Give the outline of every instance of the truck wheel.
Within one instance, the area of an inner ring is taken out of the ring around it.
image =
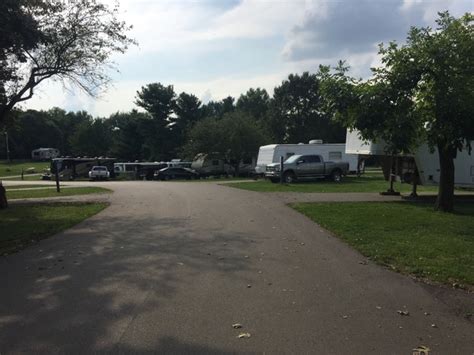
[[[341,182],[342,178],[342,173],[338,168],[331,173],[331,177],[332,181],[337,182]]]
[[[283,179],[285,183],[292,183],[296,181],[296,177],[294,173],[292,172],[287,172],[283,174]]]

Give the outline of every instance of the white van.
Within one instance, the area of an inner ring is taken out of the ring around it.
[[[308,144],[275,144],[263,146],[260,147],[258,155],[257,162],[255,169],[257,175],[261,175],[265,173],[266,165],[279,162],[281,156],[285,160],[294,155],[321,155],[325,161],[335,161],[333,162],[343,161],[349,163],[349,173],[356,173],[358,170],[358,155],[346,154],[346,143],[323,144],[321,140],[313,140]]]

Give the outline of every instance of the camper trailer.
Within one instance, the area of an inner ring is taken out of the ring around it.
[[[56,158],[52,159],[51,164],[51,173],[53,177],[58,171],[59,178],[62,180],[73,180],[77,178],[89,178],[89,172],[93,166],[106,166],[111,173],[112,178],[115,176],[113,170],[113,164],[116,160],[113,158]]]
[[[31,154],[33,160],[41,160],[39,161],[49,160],[55,158],[57,158],[60,154],[59,150],[54,148],[40,148],[33,150]]]
[[[343,161],[349,163],[349,173],[354,173],[359,172],[359,162],[358,155],[346,154],[346,145],[343,143],[325,144],[320,140],[313,140],[306,144],[276,144],[261,146],[259,150],[257,162],[255,169],[257,175],[263,175],[268,164],[280,162],[280,156],[285,160],[294,155],[321,155],[325,161]]]
[[[233,169],[230,164],[229,164],[217,154],[210,154],[198,153],[195,157],[191,165],[191,168],[198,172],[202,177],[212,176],[229,175],[233,174]]]
[[[393,166],[395,177],[400,181],[408,183],[414,183],[425,185],[439,185],[440,167],[437,149],[431,152],[427,144],[420,145],[413,154],[398,155],[393,157],[389,156],[385,151],[385,143],[381,140],[377,142],[363,141],[358,130],[350,131],[348,129],[346,137],[346,153],[364,157],[374,156],[378,157],[381,163],[385,178],[388,180]],[[463,149],[463,151],[457,153],[457,157],[454,161],[455,169],[455,185],[459,187],[474,187],[474,154],[469,154],[468,149]]]

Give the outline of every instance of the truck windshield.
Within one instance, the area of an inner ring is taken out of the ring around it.
[[[290,157],[283,163],[286,163],[291,164],[296,162],[301,156],[302,155],[294,155]]]

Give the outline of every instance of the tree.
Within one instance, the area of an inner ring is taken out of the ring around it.
[[[246,93],[241,95],[237,101],[236,105],[236,109],[240,111],[244,112],[250,115],[255,119],[259,121],[263,120],[267,113],[269,108],[270,101],[270,97],[265,89],[261,89],[259,88],[255,89],[251,88]]]
[[[80,124],[71,136],[70,141],[72,151],[74,155],[94,157],[103,156],[107,156],[112,142],[110,122],[103,119],[92,119],[92,116],[90,119]]]
[[[28,40],[17,42],[16,37],[7,49],[2,49],[3,61],[8,69],[9,75],[2,77],[3,98],[0,103],[0,125],[4,120],[15,105],[31,98],[35,89],[40,83],[49,78],[74,84],[89,94],[95,96],[106,87],[110,80],[107,70],[113,66],[109,58],[116,52],[123,53],[134,41],[125,35],[129,27],[117,18],[118,6],[112,8],[92,0],[58,1],[20,1],[18,6],[13,0],[1,3],[6,11],[2,12],[8,21],[14,21],[13,15],[27,16],[26,20],[20,23],[20,33],[29,33],[30,28],[37,29],[39,34]]]
[[[413,28],[409,31],[406,44],[401,46],[393,42],[386,47],[381,46],[380,52],[384,66],[375,70],[375,78],[389,87],[397,100],[409,105],[410,115],[418,125],[419,129],[425,133],[424,138],[431,148],[438,150],[440,165],[440,178],[438,196],[435,209],[448,212],[453,211],[454,203],[454,159],[458,150],[471,149],[470,141],[474,139],[474,37],[473,14],[467,14],[456,20],[447,12],[439,13],[436,29],[428,28]]]
[[[214,154],[218,154],[233,165],[236,174],[239,174],[239,165],[242,160],[254,158],[257,155],[259,147],[267,142],[266,135],[254,119],[247,114],[239,111],[228,113],[221,119],[210,117],[202,120],[195,124],[189,133],[187,143],[184,148],[188,157],[194,157],[197,153]]]
[[[7,102],[7,95],[5,85],[7,81],[14,81],[19,79],[16,74],[17,68],[20,64],[28,61],[25,52],[36,48],[38,44],[42,39],[42,35],[38,27],[39,25],[32,14],[46,5],[40,1],[24,0],[3,0],[0,4],[0,105],[5,105]]]
[[[302,75],[294,74],[289,75],[288,80],[283,81],[281,85],[275,88],[274,95],[271,105],[270,114],[270,126],[274,128],[273,135],[276,140],[280,142],[291,143],[306,142],[313,138],[320,138],[328,142],[338,142],[343,140],[345,136],[345,129],[337,123],[332,121],[330,116],[322,111],[322,105],[319,79],[316,74],[311,74],[305,71]]]
[[[170,158],[170,154],[173,150],[174,144],[171,132],[171,127],[174,118],[172,117],[176,104],[176,95],[172,85],[166,86],[160,83],[153,83],[142,87],[140,91],[137,91],[137,95],[135,103],[147,111],[151,117],[151,120],[143,121],[141,126],[142,130],[141,133],[144,138],[144,146],[143,146],[145,157],[154,160],[165,160]]]
[[[201,119],[201,102],[195,95],[189,94],[183,92],[177,97],[174,110],[175,116],[172,120],[172,124],[171,128],[175,151],[184,144],[187,130],[191,128],[195,123]]]
[[[150,118],[149,114],[140,112],[133,110],[131,112],[125,113],[118,113],[111,115],[109,119],[112,133],[111,156],[112,156],[129,161],[141,160],[145,158],[143,150],[144,140],[141,127],[143,126],[143,122],[149,122]]]

